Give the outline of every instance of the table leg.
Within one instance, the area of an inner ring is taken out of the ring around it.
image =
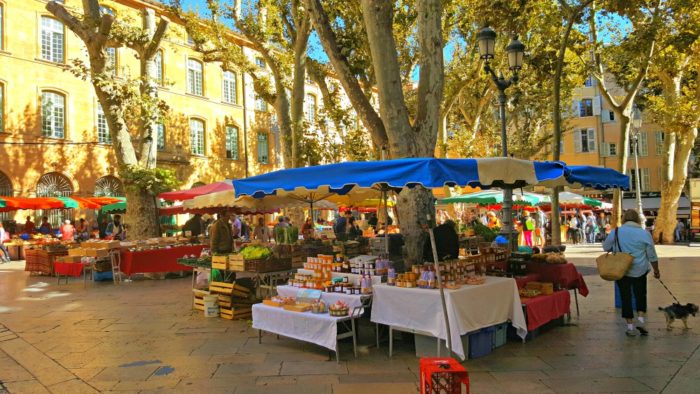
[[[336,351],[335,349],[336,357],[336,361],[339,365],[339,345],[337,341],[336,342]]]
[[[377,349],[379,349],[379,324],[377,323],[375,323],[375,327],[376,345]]]
[[[389,327],[389,357],[391,358],[393,354],[393,329],[391,325]]]
[[[353,319],[351,319],[352,335],[353,343],[354,357],[357,358],[357,341],[355,325],[355,320]]]
[[[577,294],[578,294],[577,288],[572,291],[574,292],[576,307],[577,314],[577,318],[579,318],[580,317],[579,306]]]

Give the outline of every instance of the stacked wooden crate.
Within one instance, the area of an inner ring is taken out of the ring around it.
[[[230,320],[245,319],[251,318],[251,309],[253,302],[250,296],[250,290],[245,287],[234,283],[216,282],[210,282],[209,294],[216,294],[218,297],[218,303],[220,311],[220,317]]]

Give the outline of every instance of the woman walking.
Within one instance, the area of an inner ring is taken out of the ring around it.
[[[639,334],[646,336],[648,332],[645,327],[645,318],[647,310],[647,274],[653,269],[654,278],[660,278],[658,259],[651,235],[641,227],[641,221],[637,211],[631,209],[624,212],[622,221],[623,225],[613,230],[602,244],[605,251],[620,251],[632,255],[634,259],[632,264],[622,279],[616,281],[622,302],[622,316],[627,322],[626,335],[633,336]],[[637,313],[636,330],[632,303],[632,297],[633,293],[636,304]]]

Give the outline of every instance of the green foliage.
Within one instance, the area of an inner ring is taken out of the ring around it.
[[[476,235],[483,237],[486,242],[492,242],[498,235],[500,231],[500,228],[496,227],[492,229],[484,225],[478,221],[473,221],[471,225]]]
[[[130,166],[122,166],[120,169],[120,176],[126,188],[132,188],[133,190],[144,191],[155,196],[164,192],[173,190],[178,187],[180,183],[177,179],[175,171],[162,168],[156,168],[150,169],[135,165]]]

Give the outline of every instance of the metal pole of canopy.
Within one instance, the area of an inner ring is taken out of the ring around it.
[[[438,259],[438,256],[435,238],[432,225],[432,220],[430,215],[427,216],[428,222],[427,227],[429,233],[434,263],[434,268],[436,273],[437,283],[439,289],[446,330],[447,340],[447,346],[450,352],[452,352],[452,339],[451,334],[444,290]],[[449,356],[452,353],[448,353]]]

